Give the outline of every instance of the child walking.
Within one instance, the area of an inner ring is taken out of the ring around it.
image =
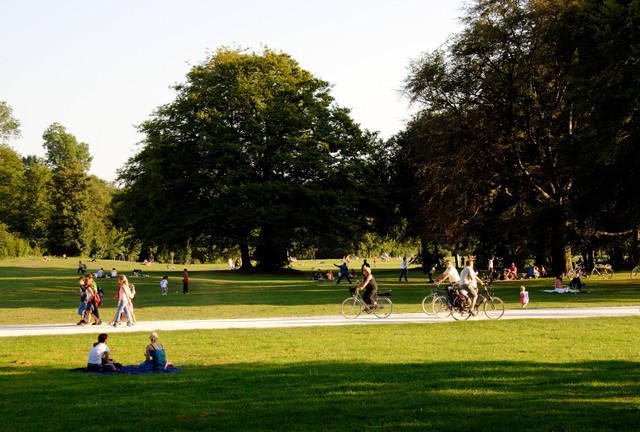
[[[162,295],[165,296],[167,295],[168,289],[168,277],[166,274],[160,282],[160,286],[162,291]]]
[[[529,294],[525,287],[523,286],[520,287],[521,290],[520,295],[520,299],[522,308],[525,308],[529,303]]]

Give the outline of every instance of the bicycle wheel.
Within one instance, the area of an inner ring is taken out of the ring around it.
[[[639,269],[639,267],[635,267],[631,272],[631,278],[634,279],[637,277]]]
[[[376,316],[381,319],[386,318],[392,313],[393,305],[392,301],[386,297],[382,297],[377,299],[378,307],[373,311]]]
[[[436,297],[436,295],[434,294],[430,294],[423,299],[421,304],[423,312],[428,315],[433,315],[434,313],[433,309],[432,304]]]
[[[355,299],[354,297],[349,297],[343,301],[341,307],[341,311],[343,316],[348,319],[352,319],[358,317],[361,313],[362,309],[362,305],[360,301]]]
[[[492,320],[496,320],[501,318],[503,316],[505,308],[503,301],[499,297],[494,297],[486,300],[484,304],[484,312],[487,317]]]
[[[445,296],[438,296],[433,299],[431,306],[433,313],[436,317],[442,319],[448,317],[451,313],[451,309],[448,300]]]
[[[462,320],[466,320],[470,317],[471,313],[470,312],[467,308],[460,305],[459,303],[455,302],[452,307],[451,310],[451,314],[454,319],[458,321]]]
[[[607,279],[611,279],[613,277],[614,273],[615,272],[611,269],[613,268],[605,268],[603,271],[602,277]]]

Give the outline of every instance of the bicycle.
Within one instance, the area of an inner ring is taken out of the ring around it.
[[[456,320],[466,320],[472,315],[477,315],[481,306],[484,313],[489,319],[494,320],[500,319],[503,316],[505,308],[504,303],[500,298],[494,296],[493,290],[487,288],[488,284],[483,286],[484,290],[482,295],[479,291],[477,300],[472,314],[471,305],[471,299],[460,291],[459,284],[451,284],[447,289],[452,294],[437,297],[433,302],[433,310],[435,315],[439,318],[445,318],[450,315]]]
[[[581,267],[579,266],[574,269],[573,268],[568,271],[567,270],[566,277],[570,280],[571,280],[577,277],[580,277],[584,276],[588,278],[589,277],[585,270]]]
[[[435,299],[440,295],[439,287],[441,282],[435,282],[435,289],[433,289],[431,293],[424,298],[421,303],[423,312],[428,315],[435,315],[433,307],[433,303]]]
[[[602,279],[611,279],[613,276],[614,272],[611,265],[610,264],[607,264],[603,265],[597,265],[592,269],[591,273],[586,276],[587,278],[588,279],[596,274]]]
[[[357,318],[361,314],[363,310],[368,314],[372,313],[377,317],[382,319],[388,317],[392,312],[393,304],[389,297],[391,293],[387,292],[376,294],[373,298],[377,305],[376,307],[370,307],[364,302],[360,296],[360,290],[352,286],[350,289],[353,295],[344,300],[341,305],[341,311],[343,316],[348,319],[352,319]]]
[[[632,279],[635,279],[640,271],[640,264],[633,269],[631,271],[630,275]]]

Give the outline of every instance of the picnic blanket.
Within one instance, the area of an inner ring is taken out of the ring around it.
[[[123,366],[119,371],[107,372],[88,371],[86,368],[79,368],[71,369],[70,372],[80,372],[98,375],[105,375],[128,374],[140,375],[143,374],[160,374],[177,372],[181,372],[184,370],[171,366],[162,370],[143,370],[137,365],[132,365],[130,366]]]
[[[572,289],[571,289],[567,292],[564,293],[580,293],[584,292],[584,290]],[[551,293],[557,293],[554,288],[550,290],[542,290],[542,292]],[[560,294],[562,294],[561,292]]]

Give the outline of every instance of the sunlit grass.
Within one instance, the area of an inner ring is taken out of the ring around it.
[[[560,320],[472,321],[442,325],[407,324],[382,326],[220,330],[161,332],[170,360],[183,366],[183,373],[145,376],[100,376],[70,373],[68,369],[83,366],[95,335],[9,338],[0,339],[0,415],[13,421],[0,426],[0,430],[68,430],[84,420],[87,410],[108,409],[123,415],[104,415],[100,420],[105,430],[155,429],[160,430],[293,430],[297,431],[378,430],[546,430],[636,430],[640,404],[640,356],[637,349],[640,337],[633,329],[640,325],[640,317]],[[127,365],[142,362],[147,333],[118,333],[109,338],[113,356]]]
[[[69,369],[84,366],[95,335],[0,338],[0,416],[0,431],[69,430],[84,425],[93,413],[98,413],[102,430],[209,430],[232,431],[263,430],[313,431],[372,430],[399,431],[447,430],[538,431],[637,431],[640,406],[640,356],[638,352],[640,317],[557,320],[520,320],[451,322],[441,325],[412,324],[274,329],[244,329],[161,332],[169,360],[181,366],[185,372],[165,375],[101,376],[71,373]],[[180,279],[182,266],[171,272],[158,264],[143,268],[150,278],[132,278],[137,287],[136,312],[139,320],[339,315],[339,304],[347,295],[346,285],[312,282],[308,272],[285,272],[279,275],[250,275],[205,265],[189,266],[191,295],[182,295]],[[76,259],[64,261],[15,260],[0,262],[0,324],[76,322]],[[494,287],[510,308],[519,308],[519,284],[528,286],[533,307],[610,306],[640,304],[639,282],[618,274],[612,281],[589,281],[586,294],[564,295],[542,292],[552,286],[553,279],[499,282]],[[424,274],[411,270],[408,284],[397,282],[397,262],[373,271],[383,289],[392,289],[396,313],[419,312],[421,300],[431,289]],[[125,364],[140,364],[148,337],[145,332],[116,333],[109,339],[113,357]],[[114,312],[115,279],[100,280],[106,292],[103,318]],[[115,267],[129,275],[138,263],[106,262],[92,264],[91,270]],[[159,279],[169,273],[171,295],[160,296]],[[329,268],[333,263],[296,263],[296,268]]]
[[[119,261],[104,261],[88,263],[90,272],[102,267],[107,271],[113,267],[128,275],[137,288],[135,303],[137,319],[143,321],[157,320],[308,316],[327,315],[338,315],[340,302],[349,295],[345,280],[340,284],[311,281],[311,270],[317,268],[328,270],[341,260],[320,262],[296,261],[293,265],[295,270],[276,275],[247,274],[228,270],[224,264],[187,266],[190,273],[190,295],[183,295],[181,279],[183,265],[176,265],[176,270],[167,270],[166,265],[156,264],[149,266]],[[55,259],[49,262],[34,258],[0,261],[0,325],[15,324],[70,323],[77,321],[76,311],[79,298],[74,292],[77,285],[77,258]],[[525,285],[530,293],[530,308],[640,305],[640,278],[632,281],[625,272],[617,274],[612,280],[587,280],[587,291],[582,294],[557,294],[543,292],[553,286],[553,278],[518,281],[499,281],[494,284],[495,294],[504,300],[507,308],[519,308],[519,285]],[[398,283],[398,260],[383,263],[379,262],[374,274],[382,290],[391,290],[395,313],[421,313],[420,302],[432,289],[427,276],[417,269],[409,270],[409,283]],[[115,279],[102,279],[97,282],[105,291],[104,304],[100,311],[104,318],[111,319],[116,307],[114,298],[117,285]],[[164,274],[169,276],[169,296],[161,296],[159,282]],[[133,268],[141,268],[149,278],[132,277]],[[351,266],[359,270],[361,260]]]

